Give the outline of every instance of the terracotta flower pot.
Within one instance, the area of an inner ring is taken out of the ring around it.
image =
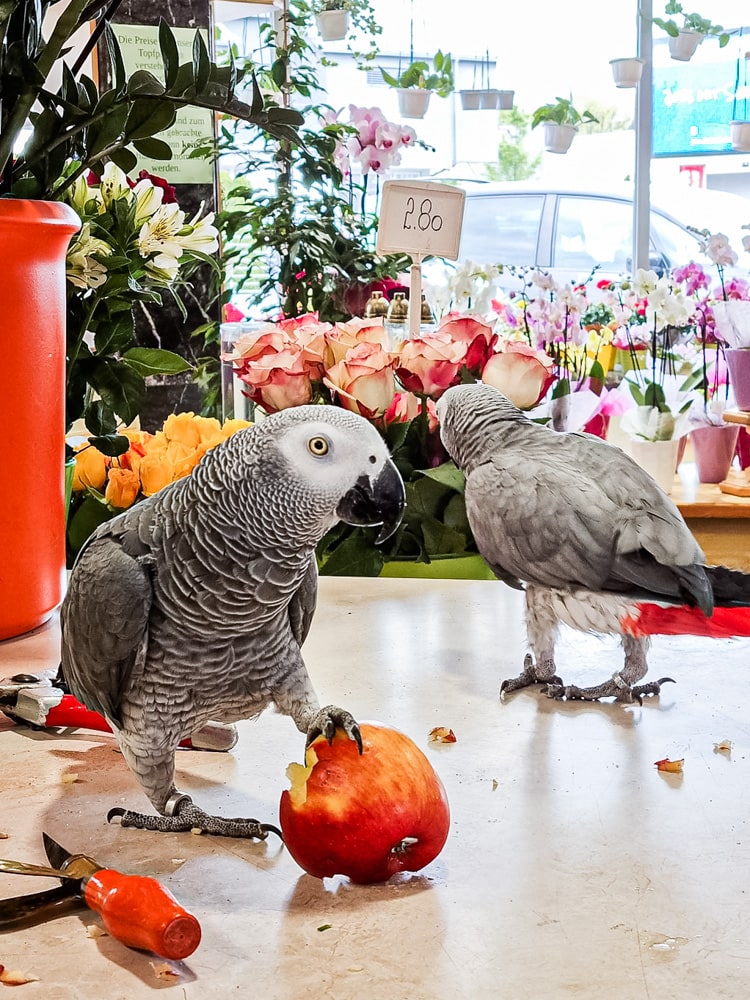
[[[16,199],[0,199],[0,257],[3,262],[3,279],[0,285],[0,314],[2,325],[3,356],[0,420],[5,432],[0,437],[0,490],[3,499],[0,526],[0,640],[19,635],[42,624],[60,603],[65,587],[65,399],[66,319],[65,257],[70,238],[81,226],[78,217],[66,204]]]

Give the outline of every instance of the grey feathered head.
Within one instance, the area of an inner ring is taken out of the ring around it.
[[[496,388],[480,383],[450,387],[436,403],[436,410],[440,425],[441,439],[446,449],[459,467],[465,471],[483,459],[490,443],[500,428],[511,423],[528,423],[528,417]]]
[[[405,494],[403,482],[380,435],[366,419],[337,407],[307,405],[289,408],[264,418],[251,427],[237,432],[206,456],[196,471],[204,481],[230,478],[234,489],[242,493],[242,505],[256,511],[256,527],[268,536],[273,532],[316,543],[337,520],[364,526],[383,525],[379,540],[383,540],[395,530],[401,518]],[[265,510],[267,514],[260,526],[258,513]]]

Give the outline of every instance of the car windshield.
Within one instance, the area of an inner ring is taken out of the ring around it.
[[[459,259],[485,263],[501,263],[519,266],[533,266],[537,261],[537,242],[545,195],[537,194],[501,196],[491,195],[466,198]]]

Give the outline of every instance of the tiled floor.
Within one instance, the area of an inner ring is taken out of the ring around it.
[[[539,1000],[568,997],[644,1000],[747,997],[750,986],[750,644],[746,641],[657,639],[652,652],[652,676],[671,675],[679,682],[642,707],[553,703],[531,690],[498,702],[499,681],[520,668],[524,647],[520,596],[498,583],[431,581],[323,579],[319,610],[304,652],[321,701],[341,703],[362,720],[375,719],[404,730],[424,748],[446,784],[452,810],[452,832],[440,857],[422,873],[385,886],[355,887],[338,878],[321,882],[303,874],[280,845],[147,833],[105,824],[111,804],[147,805],[110,737],[80,732],[50,735],[18,727],[0,715],[0,831],[0,855],[42,863],[41,831],[122,870],[157,876],[199,916],[204,940],[171,984],[155,978],[152,955],[129,950],[110,937],[89,938],[85,927],[97,919],[85,911],[34,928],[0,935],[0,964],[32,973],[40,980],[18,988],[18,1000],[140,1000],[166,988],[176,998],[336,998],[340,1000]],[[286,764],[302,755],[303,739],[288,719],[271,713],[241,725],[240,743],[230,755],[180,751],[179,780],[201,805],[226,813],[275,820]],[[564,633],[558,664],[565,680],[590,682],[610,674],[620,661],[615,642]],[[0,676],[56,664],[57,636],[55,624],[29,637],[0,644]],[[48,882],[0,875],[0,896],[39,890]],[[429,746],[426,734],[437,724],[455,729],[455,745]],[[652,762],[667,756],[686,759],[682,776],[657,773]],[[714,751],[714,743],[732,740],[731,754]]]

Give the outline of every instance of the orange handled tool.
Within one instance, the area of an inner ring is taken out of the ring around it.
[[[100,869],[83,880],[83,898],[88,907],[100,914],[104,926],[109,933],[127,946],[147,950],[167,959],[184,959],[195,951],[201,939],[201,927],[196,917],[183,908],[169,891],[153,878],[124,874],[110,869]]]
[[[59,914],[71,906],[83,903],[100,915],[105,928],[115,938],[127,946],[150,951],[164,958],[177,960],[186,958],[195,951],[201,941],[201,929],[197,918],[181,906],[170,892],[153,878],[126,874],[104,867],[86,855],[73,855],[47,835],[43,834],[45,848],[51,867],[0,860],[0,872],[57,877],[65,881],[61,886],[47,891],[0,901],[0,930],[15,928]]]

